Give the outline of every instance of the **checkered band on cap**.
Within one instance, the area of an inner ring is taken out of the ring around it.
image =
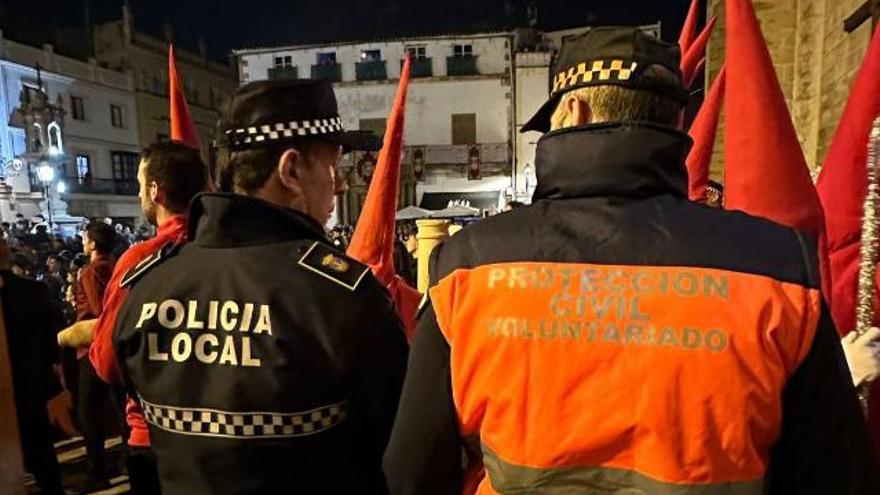
[[[619,59],[613,60],[599,60],[591,62],[583,62],[557,74],[554,79],[553,92],[564,90],[580,84],[603,82],[621,82],[630,80],[637,66],[636,62],[628,63]]]
[[[333,118],[283,122],[243,128],[230,129],[225,131],[227,143],[231,146],[239,146],[297,137],[305,137],[340,132],[344,131],[341,118],[337,116]]]
[[[301,437],[324,432],[342,423],[346,417],[346,404],[342,402],[302,412],[287,413],[265,412],[238,412],[199,408],[185,408],[153,404],[140,398],[146,421],[161,429],[178,434],[241,439],[256,439]]]

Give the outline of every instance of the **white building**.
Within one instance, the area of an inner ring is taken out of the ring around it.
[[[549,67],[552,53],[566,36],[582,33],[589,27],[541,34],[533,29],[478,34],[422,37],[376,41],[245,49],[234,50],[241,83],[276,78],[329,78],[333,80],[342,119],[347,129],[371,130],[381,136],[392,104],[405,52],[413,55],[412,78],[408,96],[404,139],[405,149],[401,206],[416,204],[432,209],[444,208],[449,200],[460,199],[484,209],[499,208],[508,200],[529,198],[534,185],[534,148],[539,134],[520,135],[519,128],[548,97]],[[365,194],[372,158],[353,153],[348,164],[350,193],[341,206],[343,221],[353,222],[358,216]],[[645,28],[659,35],[659,23]]]
[[[52,192],[66,203],[68,214],[87,217],[109,217],[131,221],[140,216],[136,179],[139,147],[134,86],[131,74],[104,69],[94,60],[87,62],[55,54],[51,45],[35,48],[3,38],[0,31],[0,110],[4,118],[0,121],[0,217],[6,220],[18,213],[30,217],[44,210],[42,186],[37,178],[35,154],[28,148],[25,129],[27,119],[21,111],[23,94],[37,90],[40,81],[49,101],[57,110],[57,125],[60,132],[57,143],[49,133],[51,152],[56,178]]]

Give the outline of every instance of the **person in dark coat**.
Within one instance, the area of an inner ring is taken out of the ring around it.
[[[158,465],[163,495],[298,493],[388,493],[380,462],[395,415],[409,351],[403,328],[388,294],[366,267],[333,247],[322,229],[333,212],[335,196],[346,189],[337,165],[345,149],[378,149],[379,141],[373,136],[343,131],[330,81],[280,80],[247,84],[236,92],[221,122],[219,159],[222,190],[231,192],[198,195],[190,204],[187,245],[169,245],[131,270],[121,283],[132,288],[113,329],[116,356],[129,389],[143,407]]]
[[[552,95],[522,130],[546,132],[537,143],[535,166],[538,180],[531,203],[464,229],[432,252],[430,266],[431,284],[414,343],[399,411],[384,462],[391,492],[396,495],[458,495],[479,483],[478,493],[813,494],[877,495],[880,488],[863,417],[834,325],[821,294],[816,240],[807,234],[743,213],[710,208],[688,200],[685,158],[693,142],[680,128],[682,107],[687,98],[679,67],[680,50],[633,27],[597,27],[564,41],[552,68]],[[471,469],[464,470],[461,453],[465,452]],[[473,476],[484,465],[485,477]]]
[[[63,326],[63,317],[53,302],[48,288],[44,283],[28,280],[14,275],[9,269],[9,251],[4,241],[0,240],[0,293],[9,349],[16,407],[25,468],[33,474],[43,494],[63,494],[61,477],[50,432],[47,401],[59,393],[61,387],[52,366],[59,361],[59,350],[54,336]]]

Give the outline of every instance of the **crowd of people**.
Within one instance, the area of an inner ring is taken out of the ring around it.
[[[82,350],[60,347],[54,336],[64,328],[80,320],[99,316],[102,297],[115,261],[132,246],[151,236],[150,229],[140,229],[136,235],[131,226],[104,218],[84,221],[75,235],[65,237],[56,231],[51,234],[46,218],[41,214],[29,219],[19,213],[13,222],[4,222],[0,231],[0,257],[4,262],[1,268],[22,279],[40,283],[46,287],[46,307],[40,308],[44,313],[57,315],[49,332],[53,338],[41,340],[40,354],[51,357],[53,378],[47,381],[46,393],[60,392],[65,395],[57,395],[54,423],[50,436],[42,436],[37,443],[61,440],[72,434],[83,434],[88,445],[88,480],[80,488],[84,491],[106,487],[109,471],[104,464],[104,442],[108,432],[121,433],[111,425],[121,423],[105,416],[113,393],[94,374]],[[60,478],[53,474],[47,478],[43,474],[57,470],[56,466],[49,469],[37,469],[44,492],[51,493],[59,488],[55,483]],[[34,419],[26,417],[21,420],[29,424]]]
[[[65,322],[37,304],[10,303],[22,290],[2,294],[10,335],[50,335],[79,356],[79,426],[86,439],[93,488],[107,482],[102,460],[103,435],[91,418],[98,398],[114,401],[125,416],[126,468],[135,494],[365,493],[370,494],[615,493],[880,494],[880,473],[855,388],[880,375],[880,329],[842,341],[822,299],[816,239],[792,228],[688,200],[684,159],[692,141],[679,130],[687,94],[682,82],[679,50],[634,28],[605,27],[567,38],[553,64],[552,95],[522,130],[542,132],[535,161],[541,172],[531,205],[511,204],[509,210],[461,229],[430,254],[430,288],[420,304],[412,303],[417,238],[411,224],[398,225],[392,276],[345,254],[353,229],[342,226],[325,233],[336,197],[347,188],[337,169],[345,150],[377,151],[382,143],[373,135],[343,131],[331,82],[324,80],[277,80],[248,83],[237,90],[219,122],[215,175],[219,192],[209,193],[208,172],[197,151],[179,142],[157,143],[143,151],[138,174],[141,208],[157,235],[114,256],[117,232],[101,221],[87,224],[78,240],[88,261],[72,279],[74,315]],[[50,419],[37,410],[42,397],[20,377],[41,374],[50,383],[53,357],[12,341],[13,377],[27,465],[45,493],[58,493],[57,476],[47,471],[46,440],[32,429]],[[47,252],[40,293],[63,291],[62,262],[49,260],[65,243],[31,228]],[[0,270],[7,284],[30,282]],[[0,254],[0,269],[10,265],[8,251]],[[418,320],[413,339],[406,325]]]

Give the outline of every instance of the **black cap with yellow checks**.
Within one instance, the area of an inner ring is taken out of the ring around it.
[[[563,94],[570,90],[589,86],[616,85],[659,93],[686,103],[688,96],[681,81],[680,52],[678,45],[664,42],[635,27],[598,27],[576,36],[565,39],[551,69],[550,82],[550,98],[522,128],[522,132],[531,131],[547,132],[550,128],[550,119]],[[675,75],[677,81],[664,83],[655,78],[643,77],[646,69],[653,65],[665,67]]]

